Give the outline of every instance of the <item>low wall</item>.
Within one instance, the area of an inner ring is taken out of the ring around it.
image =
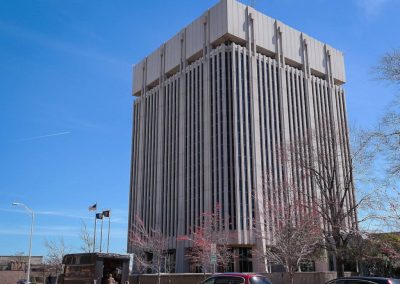
[[[3,284],[16,284],[18,280],[27,278],[26,277],[26,273],[22,271],[0,271],[0,283]]]
[[[25,279],[26,279],[26,272],[22,271],[10,271],[6,270],[4,271],[0,271],[0,284],[16,284],[18,280]],[[45,274],[44,273],[39,271],[33,272],[32,270],[30,276],[32,283],[37,284],[43,284],[43,280],[45,282],[47,278]],[[56,277],[53,277],[53,282],[51,283],[56,283]]]
[[[212,274],[185,273],[175,274],[160,274],[160,284],[199,284]],[[294,280],[294,284],[323,284],[335,278],[336,278],[336,272],[303,272],[299,273],[295,273]],[[158,284],[158,276],[155,274],[143,274],[139,275],[134,275],[130,276],[129,280],[129,284]],[[290,279],[288,273],[281,273],[275,272],[277,273],[259,273],[264,275],[271,280],[273,284],[290,284]],[[345,276],[350,276],[353,274],[349,272],[345,272]]]
[[[335,272],[303,272],[301,273],[295,273],[294,278],[294,284],[323,284],[330,280],[336,278],[337,273]],[[273,284],[284,284],[291,283],[290,278],[288,273],[272,273],[264,274],[263,272],[263,276],[264,275],[271,280]]]
[[[211,275],[210,273],[205,274],[197,273],[173,273],[169,274],[160,274],[160,284],[199,284]],[[158,274],[142,274],[140,275],[136,275],[130,276],[129,280],[129,284],[158,284]]]

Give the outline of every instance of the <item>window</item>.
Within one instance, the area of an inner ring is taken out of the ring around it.
[[[209,278],[211,279],[208,279],[204,282],[201,284],[214,284],[215,282],[214,283],[214,278]]]
[[[255,276],[250,278],[250,284],[271,284],[271,283],[267,278],[260,276]]]
[[[94,272],[94,265],[77,265],[69,266],[71,265],[66,265],[65,272],[65,277],[70,278],[88,278],[93,276]]]
[[[215,279],[214,283],[217,284],[228,284],[245,283],[245,279],[241,277],[229,276],[221,276],[219,277],[215,277]]]
[[[239,248],[239,270],[243,272],[251,272],[253,271],[252,260],[251,248]]]

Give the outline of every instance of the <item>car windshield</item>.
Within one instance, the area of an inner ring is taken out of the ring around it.
[[[271,283],[267,278],[260,276],[254,276],[250,278],[250,284],[271,284]]]
[[[385,284],[398,284],[398,282],[394,281],[393,282],[393,278],[392,280],[391,278],[389,283],[389,278],[375,277],[354,277],[354,279],[358,279],[366,281],[369,281],[370,283]]]

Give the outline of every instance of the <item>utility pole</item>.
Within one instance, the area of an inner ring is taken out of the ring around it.
[[[14,206],[20,206],[22,207],[31,214],[31,226],[30,230],[29,247],[28,265],[27,272],[27,276],[26,276],[28,283],[30,283],[30,279],[31,255],[32,241],[34,222],[34,211],[24,204],[19,202],[15,202],[11,204]]]

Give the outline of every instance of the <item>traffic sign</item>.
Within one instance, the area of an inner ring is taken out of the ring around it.
[[[213,243],[211,245],[211,255],[216,255],[216,245],[217,244]]]
[[[216,245],[217,244],[213,243],[211,245],[211,264],[216,264],[217,260],[216,253]]]

